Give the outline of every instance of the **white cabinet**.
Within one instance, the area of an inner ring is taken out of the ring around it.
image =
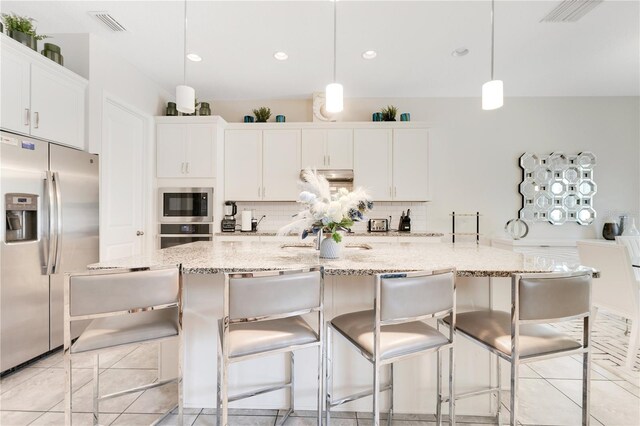
[[[225,134],[225,199],[236,201],[296,201],[299,191],[297,184],[300,172],[300,129],[288,130],[227,130]]]
[[[394,200],[405,201],[424,201],[429,199],[429,189],[428,172],[429,168],[428,157],[428,129],[393,129],[393,196]]]
[[[225,180],[225,200],[248,201],[260,200],[262,196],[262,130],[226,130],[225,135],[225,148],[224,152],[225,158]]]
[[[214,166],[215,162],[214,154],[215,148],[215,124],[180,124],[158,123],[157,128],[157,178],[178,178],[182,177],[195,178],[207,178],[214,177],[215,170]]]
[[[425,201],[429,199],[428,173],[428,129],[355,129],[354,134],[354,183],[356,187],[360,186],[368,190],[374,201]]]
[[[303,168],[310,167],[318,169],[353,169],[353,129],[302,129],[302,164]]]
[[[71,72],[3,35],[0,38],[2,44],[1,55],[1,83],[2,87],[0,125],[4,129],[38,137],[79,148],[84,150],[85,98],[87,81]]]
[[[368,191],[374,201],[389,201],[393,199],[392,196],[392,129],[354,129],[354,187],[362,187]]]

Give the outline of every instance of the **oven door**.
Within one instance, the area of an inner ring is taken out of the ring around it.
[[[194,222],[213,222],[212,208],[213,200],[213,188],[160,188],[159,193],[159,202],[160,222],[167,223]]]
[[[160,235],[160,249],[163,249],[178,246],[184,244],[200,241],[212,241],[212,234],[197,234],[193,235],[171,234],[168,235]]]

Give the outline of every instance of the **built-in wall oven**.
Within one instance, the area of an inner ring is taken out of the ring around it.
[[[213,207],[213,188],[160,188],[158,196],[159,200],[159,248],[166,248],[197,241],[212,241]]]

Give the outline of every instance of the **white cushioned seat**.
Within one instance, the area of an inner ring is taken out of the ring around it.
[[[318,337],[311,326],[299,316],[289,317],[289,318],[241,323],[231,324],[229,328],[229,357],[234,357],[280,349],[292,346],[301,345],[318,341]]]
[[[511,318],[510,313],[502,311],[476,311],[458,314],[456,320],[456,329],[474,338],[507,355],[511,355]],[[581,344],[548,325],[542,324],[524,324],[519,327],[520,332],[518,341],[520,357],[536,356],[548,353],[571,350],[581,348]],[[444,321],[448,323],[448,317]]]
[[[108,317],[95,319],[88,326],[72,346],[71,352],[75,353],[140,342],[178,335],[178,308],[170,308]]]
[[[384,359],[440,346],[449,343],[448,339],[434,328],[420,321],[381,326],[380,351],[380,358]],[[373,352],[374,338],[374,310],[367,310],[340,315],[331,321],[332,325],[343,334],[347,336],[356,343],[372,357]]]

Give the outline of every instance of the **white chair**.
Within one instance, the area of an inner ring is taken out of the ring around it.
[[[65,274],[64,315],[65,417],[65,425],[72,425],[72,355],[82,353],[94,353],[93,400],[93,424],[98,425],[99,405],[101,401],[175,382],[178,382],[178,424],[182,425],[182,290],[181,267],[165,268],[144,268],[133,270],[102,270],[83,273]],[[100,396],[99,391],[99,352],[126,345],[156,342],[177,337],[179,345],[178,378],[161,380],[145,385]],[[72,345],[71,332],[72,322],[92,320]],[[172,411],[173,407],[153,423],[158,423]]]
[[[626,246],[631,258],[632,264],[638,266],[634,268],[634,272],[638,281],[640,281],[640,236],[617,236],[615,241],[619,244]]]
[[[449,424],[455,426],[455,401],[452,396],[454,389],[454,331],[452,327],[447,337],[437,329],[422,322],[429,318],[441,319],[445,316],[455,326],[456,311],[455,304],[455,269],[446,269],[438,271],[428,271],[380,274],[376,276],[373,309],[339,315],[327,323],[327,340],[325,361],[326,369],[325,383],[326,425],[330,424],[331,408],[371,395],[373,399],[373,425],[378,426],[380,422],[379,403],[379,393],[388,390],[390,394],[388,424],[392,425],[393,403],[393,364],[410,357],[437,352],[437,400],[436,410],[437,424],[442,425],[442,404],[445,400],[442,394],[442,352],[449,352],[449,370],[448,377],[449,397],[445,399],[449,404]],[[332,336],[335,332],[340,335],[373,366],[373,389],[336,399],[333,392]],[[386,365],[390,367],[390,382],[384,385],[380,384],[380,368]]]
[[[626,367],[631,368],[638,350],[640,339],[640,283],[634,273],[629,252],[625,245],[601,241],[578,241],[577,246],[581,264],[598,270],[601,278],[594,280],[593,289],[594,319],[595,321],[598,307],[613,312],[625,318],[631,319],[632,323],[629,346],[626,358]]]

